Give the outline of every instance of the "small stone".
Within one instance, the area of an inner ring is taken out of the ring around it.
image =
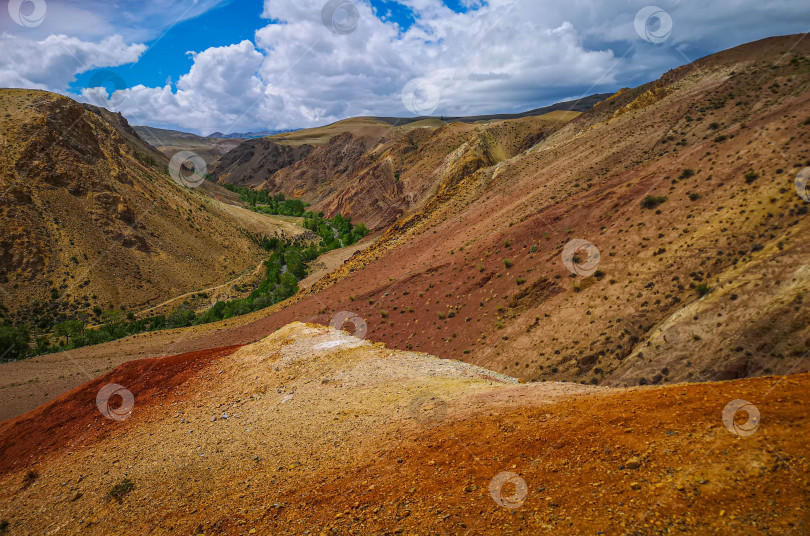
[[[638,457],[630,457],[625,464],[626,467],[630,469],[637,469],[640,467],[641,463]]]
[[[632,482],[630,485],[631,489],[635,490],[639,490],[641,489],[641,485],[637,482]]]

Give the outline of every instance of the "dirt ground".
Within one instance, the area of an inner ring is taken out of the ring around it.
[[[319,326],[292,324],[254,345],[127,364],[31,412],[0,424],[0,517],[9,521],[10,534],[101,534],[122,533],[183,534],[509,534],[514,533],[609,534],[805,534],[810,526],[806,404],[810,374],[709,383],[621,389],[552,382],[528,384],[467,364],[417,353],[393,351]],[[105,419],[95,404],[100,386],[117,382],[133,393],[135,406],[124,421]],[[745,410],[724,418],[724,407],[742,398],[761,415],[747,426]],[[117,501],[108,494],[127,478],[134,487]]]

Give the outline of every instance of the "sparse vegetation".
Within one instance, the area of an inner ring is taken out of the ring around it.
[[[503,261],[505,266],[507,269],[511,268],[514,264],[512,260],[507,258],[506,257]]]
[[[703,297],[711,292],[711,287],[706,283],[704,282],[699,284],[695,287],[696,293],[697,293],[699,297]]]
[[[121,311],[93,311],[103,325],[93,328],[86,328],[86,320],[69,319],[53,326],[53,334],[62,340],[60,344],[50,345],[45,338],[39,339],[35,349],[29,349],[28,327],[0,326],[0,352],[6,352],[5,357],[0,357],[0,361],[18,359],[35,355],[92,345],[122,338],[136,333],[203,324],[250,313],[280,302],[294,295],[298,290],[298,282],[308,274],[308,264],[324,253],[353,244],[368,234],[368,229],[362,224],[352,225],[350,218],[344,218],[339,214],[329,219],[323,218],[323,213],[305,212],[303,226],[318,235],[322,241],[318,243],[307,243],[301,240],[292,241],[266,237],[248,236],[271,254],[265,262],[265,273],[261,280],[247,297],[218,302],[202,313],[196,313],[192,304],[185,302],[176,307],[168,316],[158,315],[137,320],[131,315],[124,321]],[[290,201],[273,198],[273,202],[285,210],[299,205],[284,204]],[[260,196],[259,200],[267,199]]]
[[[641,202],[642,207],[648,209],[652,209],[657,207],[667,201],[667,196],[659,196],[647,195]]]
[[[128,478],[124,478],[121,482],[113,486],[108,495],[109,499],[115,499],[118,503],[122,503],[125,496],[131,492],[135,488],[134,483]]]
[[[23,489],[26,489],[32,485],[39,477],[39,472],[35,469],[30,469],[26,474],[23,479]]]

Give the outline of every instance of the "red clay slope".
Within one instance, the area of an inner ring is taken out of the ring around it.
[[[178,387],[220,359],[235,352],[241,346],[230,346],[164,357],[158,357],[128,362],[70,391],[43,405],[20,416],[0,423],[0,475],[24,467],[32,467],[48,456],[61,454],[66,450],[77,448],[103,440],[113,429],[120,430],[122,423],[101,418],[96,402],[96,397],[100,389],[107,384],[124,385],[134,395],[139,412],[154,405],[158,405],[175,396]],[[113,409],[122,402],[120,397],[113,401]]]

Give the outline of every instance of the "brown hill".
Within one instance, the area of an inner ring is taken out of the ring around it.
[[[279,170],[294,164],[309,154],[314,147],[308,144],[293,146],[277,144],[268,138],[257,138],[242,142],[236,147],[220,157],[212,168],[212,175],[219,184],[230,184],[255,187],[261,184]]]
[[[327,125],[319,127],[298,130],[291,132],[278,134],[268,137],[271,141],[284,145],[292,146],[309,145],[318,146],[327,143],[334,137],[348,132],[360,136],[381,136],[392,127],[384,121],[369,117],[358,117],[343,120]]]
[[[495,122],[484,125],[457,123],[437,127],[429,123],[414,123],[407,126],[336,135],[298,162],[275,173],[260,188],[303,199],[330,217],[340,212],[375,229],[385,228],[435,194],[439,185],[516,155],[578,115],[574,112],[554,112],[547,115],[516,120]]]
[[[221,138],[200,136],[190,133],[146,126],[134,126],[133,129],[140,138],[163,153],[166,157],[170,158],[179,151],[191,151],[203,158],[207,164],[211,165],[222,156],[239,145],[244,140],[237,138]]]
[[[134,310],[188,291],[207,287],[255,266],[267,254],[243,234],[245,229],[260,234],[299,232],[296,227],[214,199],[205,193],[223,189],[212,185],[193,191],[176,185],[166,173],[166,159],[139,138],[120,115],[93,107],[84,107],[67,98],[40,91],[4,90],[0,92],[0,126],[3,148],[0,158],[0,190],[3,194],[0,209],[0,276],[2,280],[0,299],[12,318],[31,324],[47,325],[64,314],[93,316],[92,308]]]
[[[810,162],[806,141],[810,138],[810,44],[792,36],[766,40],[721,53],[672,71],[653,84],[623,92],[560,128],[528,151],[491,166],[477,165],[445,179],[421,211],[397,223],[372,247],[350,260],[338,273],[311,288],[312,295],[260,322],[268,330],[298,317],[325,322],[337,311],[350,310],[367,319],[370,337],[393,345],[465,360],[529,380],[564,379],[600,384],[631,384],[731,378],[808,369],[810,312],[805,295],[810,283],[807,203],[794,191],[794,176]],[[561,255],[572,239],[588,240],[601,251],[597,274],[573,277]]]
[[[809,425],[800,401],[810,384],[808,374],[697,385],[612,389],[557,383],[517,384],[516,380],[465,364],[417,353],[393,351],[323,327],[295,323],[257,343],[126,364],[21,417],[0,424],[0,515],[9,534],[195,534],[578,534],[591,533],[802,534],[808,530],[809,464],[805,443]],[[750,400],[761,416],[750,425],[743,410],[734,416],[725,409],[732,400]],[[106,398],[110,383],[119,395]]]
[[[601,93],[583,97],[573,100],[558,102],[551,105],[518,113],[491,114],[487,115],[467,116],[418,117],[412,118],[390,117],[375,117],[374,119],[381,120],[393,125],[404,125],[414,121],[437,120],[447,123],[454,122],[463,122],[467,123],[480,122],[487,122],[544,115],[557,111],[566,112],[585,112],[612,95],[612,93]]]

